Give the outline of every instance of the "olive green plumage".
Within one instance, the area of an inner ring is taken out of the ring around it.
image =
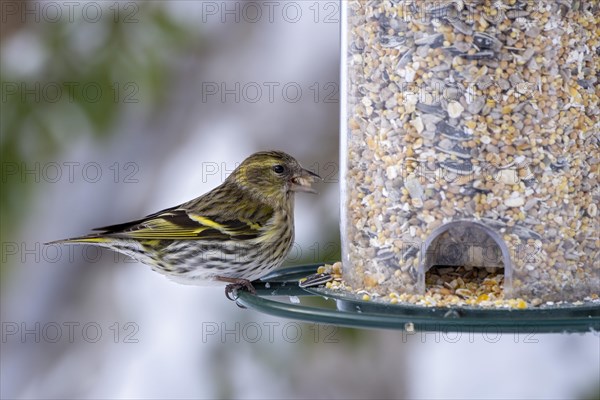
[[[95,229],[100,233],[58,241],[51,243],[83,243],[102,246],[121,252],[151,266],[154,270],[182,283],[197,284],[213,279],[253,289],[249,282],[264,276],[279,266],[288,254],[294,238],[294,192],[299,191],[313,192],[311,184],[316,174],[302,168],[294,158],[280,151],[257,152],[245,159],[220,186],[197,198],[177,206],[163,210],[134,221]],[[227,292],[232,290],[234,286],[228,285]]]

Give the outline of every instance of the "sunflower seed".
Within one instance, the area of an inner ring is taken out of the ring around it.
[[[505,14],[509,19],[513,19],[525,17],[529,16],[531,14],[527,11],[519,10],[508,10]]]
[[[446,161],[440,163],[441,167],[453,173],[460,175],[470,175],[473,171],[473,165],[469,162]]]
[[[447,154],[454,155],[457,157],[465,159],[471,159],[471,156],[470,151],[461,146],[457,144],[449,148],[445,148],[441,146],[435,146],[435,148]]]
[[[492,58],[495,57],[495,52],[490,50],[486,50],[471,54],[463,54],[459,56],[468,60],[480,60],[488,58]]]
[[[312,287],[321,285],[331,281],[334,279],[331,273],[318,273],[310,275],[302,280],[299,281],[298,286],[301,288]]]
[[[399,48],[403,47],[407,40],[403,37],[395,36],[381,36],[380,39],[381,46],[385,48]]]
[[[440,33],[441,34],[430,35],[424,36],[416,40],[415,40],[414,44],[420,46],[427,45],[431,48],[437,48],[442,46],[444,41],[444,36]]]
[[[495,37],[491,35],[482,32],[478,32],[474,34],[473,39],[474,44],[478,46],[481,49],[489,49],[495,51],[499,51],[502,47],[502,43]]]
[[[472,135],[467,134],[462,130],[460,130],[450,125],[445,121],[441,121],[437,126],[437,130],[444,136],[456,140],[461,141],[468,140],[472,139]]]

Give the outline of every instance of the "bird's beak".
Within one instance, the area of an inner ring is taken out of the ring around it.
[[[315,178],[322,180],[320,176],[313,172],[302,168],[299,173],[291,179],[291,183],[290,188],[291,191],[300,192],[317,193],[317,191],[311,186]]]

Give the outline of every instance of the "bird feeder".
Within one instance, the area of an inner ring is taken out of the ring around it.
[[[325,271],[314,265],[283,270],[265,278],[266,283],[256,284],[257,294],[240,291],[238,303],[270,314],[314,322],[363,327],[420,330],[547,332],[581,332],[600,329],[600,222],[598,212],[600,201],[600,118],[598,73],[600,57],[600,1],[513,0],[509,1],[468,0],[351,0],[342,2],[341,129],[341,215],[342,269]],[[299,296],[322,296],[329,306],[306,305]],[[297,279],[312,275],[299,286]]]

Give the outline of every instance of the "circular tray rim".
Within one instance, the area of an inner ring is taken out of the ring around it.
[[[236,300],[239,305],[264,313],[280,317],[316,323],[361,328],[377,328],[413,331],[491,332],[504,333],[515,332],[531,334],[546,333],[600,332],[600,304],[586,302],[582,305],[568,305],[546,306],[538,308],[520,309],[487,308],[479,307],[430,307],[411,304],[392,304],[370,300],[364,301],[354,294],[331,290],[320,287],[312,288],[301,288],[297,285],[299,279],[315,272],[324,263],[281,268],[254,284],[256,295],[246,291],[238,291]],[[317,297],[335,301],[336,309],[304,305],[297,302],[278,301],[270,298],[281,296]]]

